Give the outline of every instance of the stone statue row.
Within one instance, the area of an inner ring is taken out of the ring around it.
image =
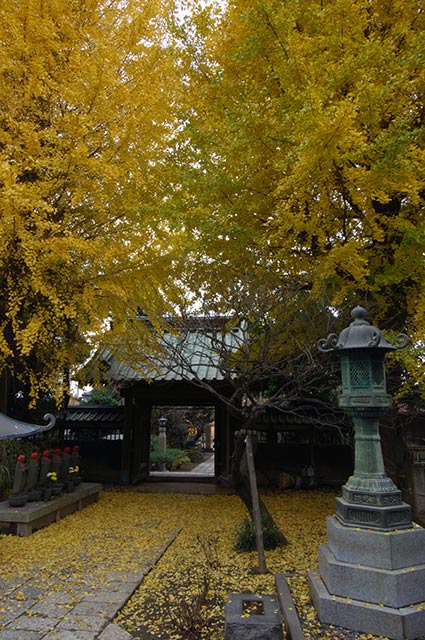
[[[63,449],[44,450],[41,454],[37,452],[31,453],[29,460],[22,454],[17,457],[13,480],[12,490],[9,500],[9,506],[23,506],[27,501],[49,500],[54,496],[58,496],[64,491],[72,491],[81,481],[81,459],[78,445],[67,447]]]

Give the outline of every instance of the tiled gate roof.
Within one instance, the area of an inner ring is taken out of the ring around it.
[[[107,349],[102,350],[101,357],[108,368],[108,376],[114,380],[130,382],[142,380],[163,381],[218,381],[226,379],[222,365],[225,358],[244,344],[244,325],[227,330],[206,324],[203,328],[201,324],[197,326],[187,328],[183,331],[169,332],[164,332],[153,345],[151,353],[146,349],[135,353],[116,354]],[[226,378],[229,374],[228,368],[226,364]]]

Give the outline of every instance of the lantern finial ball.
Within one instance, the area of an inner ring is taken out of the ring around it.
[[[355,320],[365,321],[368,314],[368,311],[364,308],[359,305],[352,309],[351,313],[351,317]]]

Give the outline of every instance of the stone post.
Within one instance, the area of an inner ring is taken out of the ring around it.
[[[166,417],[163,416],[158,419],[159,426],[158,449],[159,454],[161,454],[165,456],[167,448],[166,429],[167,423],[168,421]],[[164,461],[162,471],[166,471],[166,466]]]

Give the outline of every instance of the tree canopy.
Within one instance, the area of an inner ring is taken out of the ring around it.
[[[204,307],[225,314],[253,300],[256,286],[280,294],[280,313],[317,309],[307,323],[294,321],[291,344],[297,348],[297,327],[310,326],[312,343],[323,324],[315,320],[322,309],[336,309],[343,324],[347,319],[346,311],[359,302],[369,308],[382,329],[406,330],[420,346],[425,327],[424,118],[424,16],[421,0],[236,0],[208,3],[191,0],[168,0],[69,0],[17,0],[0,8],[0,287],[0,368],[9,368],[29,382],[33,396],[58,381],[58,374],[87,355],[90,336],[97,336],[111,318],[116,336],[125,334],[137,308],[159,322],[166,312]],[[420,361],[413,352],[401,355],[417,381],[421,379]]]
[[[347,310],[359,301],[369,308],[383,329],[406,329],[415,341],[423,340],[425,324],[424,197],[424,13],[420,0],[289,0],[284,2],[232,0],[221,18],[210,8],[201,9],[176,33],[188,84],[181,101],[182,125],[175,142],[175,155],[182,168],[180,174],[182,201],[173,200],[186,214],[185,223],[193,244],[192,276],[207,290],[206,281],[225,298],[226,283],[236,282],[248,272],[261,271],[265,286],[286,288],[290,299],[291,288],[304,289],[325,307]],[[416,359],[412,371],[420,378]]]
[[[155,190],[155,163],[169,134],[169,107],[173,90],[172,67],[164,44],[165,14],[171,10],[166,0],[145,1],[57,0],[18,0],[1,5],[0,19],[0,369],[8,368],[27,382],[33,397],[49,385],[58,388],[60,372],[88,355],[87,337],[98,333],[113,309],[116,315],[126,312],[128,294],[132,293],[137,304],[138,295],[149,296],[154,305],[158,269],[164,267],[170,253],[152,213]]]

